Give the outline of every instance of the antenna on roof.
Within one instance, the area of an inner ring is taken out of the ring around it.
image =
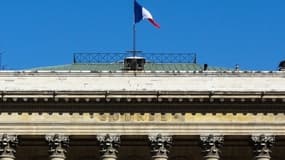
[[[2,64],[2,58],[3,52],[0,52],[0,70],[4,70],[4,66]]]
[[[194,53],[194,58],[193,63],[196,64],[197,64],[197,55],[198,54]]]

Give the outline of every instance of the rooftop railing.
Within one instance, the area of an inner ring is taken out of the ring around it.
[[[91,63],[89,64],[96,63],[123,63],[123,60],[127,57],[131,57],[133,53],[74,53],[74,55],[73,60],[74,64],[86,64]],[[197,57],[195,53],[146,53],[140,52],[142,53],[137,53],[137,56],[145,58],[147,63],[197,63]]]

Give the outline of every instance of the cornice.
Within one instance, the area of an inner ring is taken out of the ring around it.
[[[42,70],[3,70],[5,71],[0,71],[0,77],[19,76],[37,76],[41,77],[41,76],[45,77],[45,76],[49,77],[50,76],[59,76],[66,77],[64,76],[77,77],[85,76],[87,77],[106,76],[115,77],[119,76],[123,76],[148,77],[152,77],[153,76],[158,77],[162,77],[185,76],[204,76],[233,77],[285,77],[285,71],[181,71],[177,70],[169,71],[122,71],[100,71],[84,70],[80,71],[74,70],[60,70],[56,71]]]
[[[145,102],[154,103],[165,103],[163,102],[172,103],[263,103],[267,102],[274,103],[285,103],[285,92],[279,92],[275,91],[267,92],[255,92],[223,91],[0,91],[0,100],[2,103],[9,102],[42,102],[84,102],[88,103],[91,102],[100,103],[104,102],[129,103],[147,103]]]

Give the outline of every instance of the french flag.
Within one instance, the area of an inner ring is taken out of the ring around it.
[[[134,3],[134,7],[135,19],[135,23],[137,23],[144,19],[146,19],[157,28],[160,28],[160,25],[154,20],[152,15],[147,9],[142,6],[135,0]]]

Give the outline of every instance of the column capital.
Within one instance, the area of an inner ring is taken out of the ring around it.
[[[251,137],[251,141],[253,146],[253,150],[255,157],[255,159],[269,159],[271,158],[270,153],[271,155],[271,148],[275,142],[275,136],[271,135],[252,135]]]
[[[222,135],[201,135],[200,138],[201,147],[203,151],[202,152],[204,156],[205,159],[219,159],[221,151],[220,150],[223,145],[224,140],[224,136]]]
[[[116,159],[118,154],[118,149],[120,146],[120,136],[118,135],[112,135],[106,134],[108,135],[98,135],[97,137],[98,143],[99,141],[100,149],[101,159],[106,159],[104,158],[111,159]]]
[[[149,140],[151,148],[151,152],[153,159],[159,158],[166,159],[168,158],[169,150],[172,144],[172,136],[168,136],[159,134],[157,135],[149,135]]]
[[[45,138],[48,143],[49,147],[49,149],[48,151],[50,155],[50,159],[65,159],[66,157],[66,147],[68,147],[69,143],[69,136],[56,134],[54,135],[46,135]]]
[[[15,148],[18,143],[18,137],[15,135],[1,134],[0,137],[0,158],[12,159],[16,159],[15,158],[16,151]]]

